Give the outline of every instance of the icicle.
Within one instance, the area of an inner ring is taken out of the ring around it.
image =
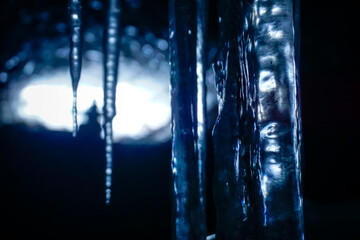
[[[260,239],[303,239],[302,198],[300,188],[300,141],[301,137],[300,122],[300,108],[299,81],[296,66],[296,47],[298,34],[293,30],[298,30],[296,18],[298,9],[293,0],[282,0],[262,1],[258,0],[253,3],[251,27],[253,32],[252,62],[256,62],[256,70],[254,82],[257,94],[256,119],[258,147],[258,160],[254,162],[255,190],[254,199],[257,203],[259,227],[258,231]]]
[[[73,115],[73,136],[75,137],[77,133],[78,129],[77,116],[77,90],[81,74],[82,59],[81,48],[81,44],[82,38],[81,33],[82,29],[81,24],[81,5],[80,0],[70,0],[69,7],[70,29],[71,34],[70,45],[70,53],[69,57],[70,61],[70,73],[72,81],[73,93],[73,107],[72,111]]]
[[[104,36],[105,34],[104,49],[104,98],[105,140],[106,162],[106,204],[110,204],[111,193],[112,175],[113,149],[113,143],[112,120],[116,114],[115,101],[118,70],[120,47],[120,19],[121,9],[119,0],[109,0],[108,4],[107,21]]]
[[[206,192],[206,144],[207,146],[206,135],[207,126],[206,119],[207,110],[206,103],[206,54],[205,50],[206,46],[205,44],[206,28],[206,19],[207,5],[205,0],[197,0],[196,3],[197,34],[196,39],[196,64],[197,86],[197,94],[196,99],[197,103],[197,141],[198,167],[199,191],[200,204],[199,211],[199,217],[200,227],[202,234],[207,234],[206,223],[206,198],[205,200]]]
[[[181,0],[170,0],[170,48],[171,82],[172,128],[172,158],[173,196],[173,239],[195,239],[206,240],[205,195],[205,176],[206,130],[205,79],[204,31],[205,29],[205,1]]]
[[[216,224],[216,239],[252,239],[250,219],[252,214],[250,202],[250,185],[248,177],[250,176],[249,146],[250,142],[249,136],[251,127],[248,123],[249,119],[249,115],[246,109],[247,99],[241,95],[242,85],[240,69],[237,32],[239,23],[239,9],[236,1],[223,0],[219,2],[220,17],[219,26],[220,36],[218,48],[219,49],[217,61],[214,65],[219,102],[219,114],[213,131],[214,149],[214,198],[215,202],[217,219]]]
[[[298,29],[296,15],[292,0],[241,0],[237,6],[233,1],[221,0],[220,47],[219,58],[215,65],[217,88],[219,96],[219,115],[214,130],[215,167],[214,190],[217,213],[216,239],[303,239],[302,198],[300,188],[300,141],[301,137],[298,76],[296,66],[296,45],[298,44],[294,30]]]

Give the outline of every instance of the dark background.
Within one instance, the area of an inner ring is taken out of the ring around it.
[[[155,145],[116,144],[113,176],[112,206],[104,206],[104,143],[98,136],[98,126],[89,124],[82,127],[78,138],[72,138],[71,133],[49,131],[40,127],[32,128],[18,124],[0,126],[0,164],[1,221],[0,239],[11,239],[21,235],[42,237],[50,239],[62,237],[95,237],[100,240],[106,237],[122,239],[170,239],[170,166],[171,142]],[[360,87],[357,56],[358,25],[355,1],[301,1],[301,60],[300,64],[303,130],[303,180],[305,227],[306,239],[360,239],[360,183],[358,175],[360,122]],[[39,1],[12,0],[0,2],[0,70],[9,58],[18,51],[27,39],[57,38],[58,33],[50,27],[57,22],[67,22],[66,0]],[[168,8],[167,1],[130,1],[124,1],[124,25],[131,24],[153,30],[163,37],[167,34]],[[214,207],[211,198],[211,186],[208,190],[208,223],[209,233],[215,232]],[[91,20],[83,24],[101,23],[103,19],[102,11],[96,11],[84,6],[84,17],[91,16]],[[216,1],[210,1],[210,38],[214,39],[216,31]],[[1,97],[6,91],[9,83],[0,83]],[[32,16],[31,24],[23,22],[24,14]],[[209,172],[211,172],[212,152],[210,141],[209,154]],[[45,24],[42,15],[45,11],[50,13]]]

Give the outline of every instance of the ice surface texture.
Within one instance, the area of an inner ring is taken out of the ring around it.
[[[205,101],[205,65],[204,45],[205,23],[205,1],[199,0],[171,0],[169,4],[170,6],[170,49],[171,83],[172,129],[172,152],[173,212],[172,216],[173,226],[173,239],[191,239],[206,240],[205,202],[205,182],[206,122],[205,114],[206,110]]]
[[[302,201],[300,183],[300,153],[301,131],[299,81],[296,62],[298,58],[298,2],[291,0],[260,0],[244,1],[220,0],[218,8],[220,12],[219,22],[220,30],[218,59],[214,65],[219,103],[219,114],[213,132],[215,155],[214,193],[217,217],[216,239],[303,239]]]
[[[215,162],[214,171],[214,194],[217,218],[216,227],[216,239],[303,239],[302,200],[300,182],[300,156],[301,130],[299,80],[297,69],[298,51],[298,2],[291,0],[251,0],[247,1],[221,0],[218,3],[219,17],[219,38],[217,59],[214,65],[219,104],[219,113],[213,132]],[[173,184],[173,239],[205,239],[205,229],[203,201],[204,195],[203,191],[204,175],[200,174],[205,164],[205,155],[199,154],[205,145],[198,142],[204,132],[200,131],[204,122],[205,112],[199,100],[203,99],[204,90],[203,75],[199,74],[204,69],[203,50],[204,36],[200,26],[205,26],[205,21],[200,12],[205,9],[204,2],[184,0],[171,0],[170,5],[170,47],[172,124],[173,147],[172,158]]]

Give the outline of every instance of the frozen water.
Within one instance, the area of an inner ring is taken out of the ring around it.
[[[205,1],[172,0],[170,3],[170,39],[171,89],[172,123],[172,154],[173,200],[173,239],[193,239],[206,240],[205,196],[205,174],[206,132],[205,69],[204,41],[205,27]]]
[[[230,1],[225,0],[219,2],[220,16],[220,41],[218,59],[214,65],[219,101],[219,115],[213,132],[215,155],[215,176],[214,189],[217,214],[217,225],[216,236],[220,239],[303,239],[302,198],[300,188],[300,144],[301,140],[299,96],[299,82],[296,63],[298,55],[298,2],[290,0],[252,1],[243,1],[238,5]]]
[[[298,51],[297,46],[298,2],[290,0],[274,0],[272,1],[254,1],[248,16],[249,27],[253,32],[253,47],[251,55],[247,60],[256,62],[256,67],[254,83],[257,89],[257,99],[256,116],[258,151],[257,161],[253,162],[254,182],[255,191],[254,200],[258,205],[256,206],[258,210],[257,219],[259,223],[259,239],[303,239],[302,200],[300,188],[300,143],[301,137],[300,120],[300,105],[299,82],[296,63]],[[281,229],[287,229],[284,233]]]
[[[81,31],[82,33],[81,11],[82,13],[80,0],[70,0],[69,8],[70,28],[71,35],[70,36],[70,53],[69,57],[70,63],[70,73],[72,81],[73,93],[73,136],[75,137],[77,133],[78,129],[77,116],[77,90],[81,74],[82,58],[82,51],[81,46],[82,36]]]
[[[199,216],[200,220],[201,238],[206,232],[206,198],[205,200],[206,192],[206,144],[207,146],[206,133],[207,128],[206,119],[207,108],[206,99],[206,66],[207,56],[205,51],[206,33],[206,16],[207,6],[205,0],[196,0],[196,7],[197,10],[196,15],[196,68],[197,94],[196,99],[197,109],[196,107],[197,115],[197,139],[198,169],[199,193],[200,203]]]
[[[250,162],[249,160],[251,147],[249,145],[252,127],[251,122],[252,117],[248,106],[251,104],[252,99],[247,96],[251,90],[246,87],[250,85],[241,79],[241,72],[239,47],[237,34],[238,22],[237,4],[233,1],[219,1],[220,19],[219,23],[220,31],[217,62],[213,65],[216,73],[216,85],[218,93],[219,105],[219,112],[213,132],[215,161],[214,166],[214,198],[215,202],[217,219],[216,224],[216,239],[251,239],[251,228],[253,227],[250,220],[253,213],[250,198]]]
[[[118,71],[120,48],[120,19],[121,9],[119,0],[109,0],[108,2],[107,19],[104,36],[105,36],[104,47],[104,111],[103,109],[105,124],[104,123],[105,140],[106,162],[106,204],[110,204],[111,192],[111,177],[112,173],[113,151],[113,132],[112,121],[116,114],[116,108],[115,104],[116,100],[116,90],[118,75]]]

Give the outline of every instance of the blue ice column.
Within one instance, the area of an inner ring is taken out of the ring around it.
[[[248,69],[243,69],[246,65],[241,68],[240,63],[240,57],[238,37],[239,33],[239,23],[242,17],[240,13],[240,1],[228,0],[222,0],[218,2],[219,18],[219,28],[218,51],[217,59],[213,66],[216,74],[216,86],[218,94],[218,116],[213,131],[214,153],[214,180],[213,184],[214,198],[216,210],[216,239],[253,239],[251,219],[253,215],[250,190],[251,186],[251,152],[255,149],[253,143],[254,114],[252,107],[254,104],[254,87],[250,85],[249,78],[243,74]]]
[[[257,205],[257,219],[259,239],[303,239],[303,215],[302,207],[300,154],[301,144],[301,124],[298,64],[298,16],[299,6],[297,1],[289,0],[280,0],[264,1],[257,0],[253,3],[250,16],[252,20],[249,27],[253,33],[250,54],[248,61],[252,61],[256,67],[253,83],[256,87],[257,104],[256,109],[256,135],[258,143],[258,154],[253,164],[254,187],[255,185],[254,200]]]
[[[172,159],[171,163],[172,171],[173,194],[172,201],[172,209],[173,239],[183,240],[188,239],[206,240],[205,195],[205,168],[206,140],[205,67],[204,39],[205,29],[205,1],[201,0],[170,0],[170,40],[171,90],[172,124],[171,123],[172,132]]]
[[[300,166],[301,130],[300,101],[298,67],[299,50],[298,19],[299,2],[291,0],[252,0],[246,1],[220,0],[220,39],[218,60],[215,65],[219,104],[219,115],[213,132],[215,155],[214,193],[217,212],[217,222],[216,239],[303,239],[303,226]]]

